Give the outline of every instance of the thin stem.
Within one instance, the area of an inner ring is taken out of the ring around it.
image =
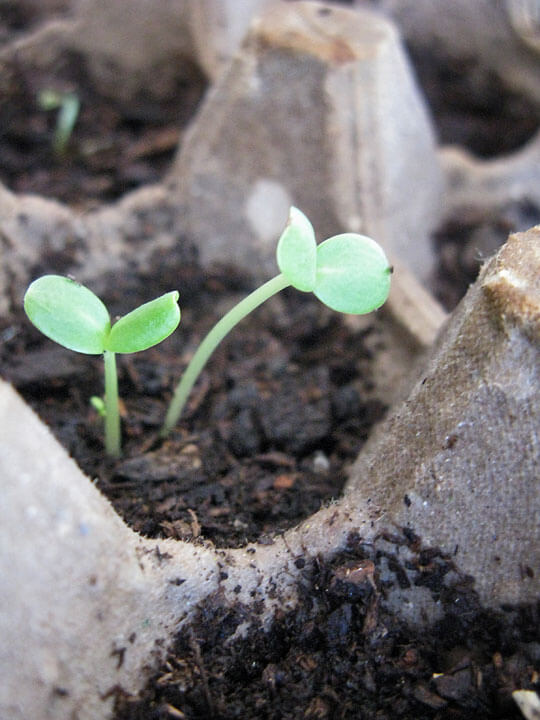
[[[76,95],[71,93],[66,95],[62,98],[58,115],[54,139],[54,149],[56,153],[62,155],[66,150],[76,122],[80,108],[80,101]]]
[[[255,290],[234,307],[222,318],[213,327],[201,343],[193,356],[176,388],[161,431],[161,437],[166,437],[178,421],[191,390],[206,363],[220,342],[232,329],[239,322],[252,311],[272,296],[290,285],[283,274],[279,274]]]
[[[116,357],[114,352],[105,350],[104,353],[105,375],[105,445],[107,454],[114,457],[119,457],[121,453],[120,422],[118,403],[118,385],[116,365]]]

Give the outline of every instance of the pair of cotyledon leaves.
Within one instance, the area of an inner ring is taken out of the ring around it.
[[[88,354],[100,354],[104,352],[131,353],[141,351],[159,343],[171,334],[179,324],[178,291],[173,291],[143,305],[124,316],[111,326],[108,310],[102,302],[92,291],[69,278],[56,275],[46,275],[33,282],[25,293],[24,304],[26,313],[35,326],[49,338],[69,349]],[[325,304],[334,310],[345,313],[362,314],[370,312],[383,304],[388,296],[391,270],[383,251],[376,242],[365,236],[349,233],[333,236],[317,246],[312,225],[305,215],[296,208],[291,208],[287,226],[280,238],[277,250],[277,260],[280,271],[291,285],[301,291],[312,292]]]
[[[29,286],[24,299],[25,312],[36,327],[49,338],[69,349],[86,354],[100,354],[106,351],[122,353],[132,353],[147,349],[160,342],[175,330],[180,320],[180,310],[177,303],[179,295],[177,291],[173,291],[142,305],[121,318],[111,326],[109,312],[103,303],[91,290],[69,278],[56,275],[46,275],[36,280]]]
[[[277,249],[277,260],[279,268],[291,285],[301,291],[312,292],[325,304],[335,311],[352,314],[365,314],[377,309],[386,301],[390,287],[391,268],[381,247],[369,237],[352,233],[346,233],[334,236],[317,245],[312,225],[306,216],[293,206],[290,211],[289,222],[279,241]]]

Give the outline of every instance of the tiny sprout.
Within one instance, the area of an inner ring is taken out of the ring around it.
[[[100,299],[89,289],[69,278],[56,275],[46,275],[31,283],[24,296],[24,309],[31,322],[46,336],[66,348],[85,354],[103,354],[105,369],[105,400],[102,406],[99,398],[91,399],[92,405],[105,417],[105,444],[107,453],[117,457],[121,454],[120,422],[118,408],[118,389],[116,367],[116,353],[132,353],[147,349],[161,342],[175,330],[180,320],[177,291],[170,292],[142,305],[121,318],[111,326],[109,313]]]
[[[92,406],[99,416],[105,419],[106,415],[106,410],[105,403],[102,397],[96,396],[92,396],[89,401]]]
[[[44,89],[38,95],[38,102],[41,108],[46,111],[54,110],[58,110],[56,125],[53,141],[53,150],[58,155],[63,155],[67,148],[80,111],[80,101],[77,95],[72,92],[58,92],[51,89]]]
[[[216,347],[232,328],[248,314],[273,295],[290,286],[305,292],[313,292],[318,299],[330,308],[339,312],[353,314],[366,314],[378,308],[386,301],[389,293],[392,269],[381,247],[369,237],[351,233],[338,234],[317,245],[313,228],[307,217],[297,208],[291,207],[288,223],[278,242],[276,257],[280,273],[254,291],[233,308],[211,329],[194,354],[174,392],[161,433],[161,437],[166,437],[179,419],[191,390],[203,368]]]

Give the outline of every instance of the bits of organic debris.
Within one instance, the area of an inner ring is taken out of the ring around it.
[[[286,490],[292,488],[294,484],[295,479],[294,475],[290,474],[281,474],[276,477],[273,483],[273,488],[277,490]]]
[[[439,694],[446,699],[455,700],[460,700],[469,692],[471,683],[471,672],[469,668],[464,668],[453,673],[449,673],[440,675],[434,679],[434,684]]]
[[[423,684],[419,683],[414,690],[414,697],[421,703],[435,710],[441,709],[447,705],[448,702],[435,693],[431,691]]]

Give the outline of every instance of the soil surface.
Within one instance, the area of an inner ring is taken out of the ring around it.
[[[103,458],[102,420],[89,404],[89,397],[102,391],[102,359],[73,354],[45,339],[22,316],[2,329],[5,339],[0,355],[3,371],[50,426],[68,450],[134,529],[148,536],[188,539],[202,536],[220,546],[240,545],[289,527],[316,511],[322,504],[341,493],[347,463],[353,460],[374,422],[382,418],[385,408],[373,394],[372,359],[379,342],[374,322],[357,332],[350,331],[339,316],[316,300],[297,292],[283,293],[238,326],[211,359],[189,401],[186,415],[166,442],[157,441],[171,391],[204,333],[239,299],[247,294],[247,285],[230,270],[203,278],[194,260],[190,251],[175,259],[168,255],[166,268],[157,285],[152,278],[114,278],[114,293],[103,299],[115,317],[170,289],[180,288],[183,317],[178,331],[165,342],[147,352],[118,357],[125,454],[117,463]]]
[[[187,249],[164,264],[158,285],[149,278],[115,277],[114,291],[104,299],[114,316],[173,287],[180,287],[183,316],[179,331],[151,351],[119,358],[120,390],[123,403],[124,457],[117,462],[103,460],[101,420],[87,401],[101,384],[101,360],[58,348],[31,328],[23,316],[0,328],[4,338],[0,360],[6,376],[11,379],[132,527],[146,535],[176,538],[231,548],[255,540],[271,544],[273,535],[299,522],[341,492],[348,463],[356,456],[373,423],[382,417],[385,409],[373,393],[373,361],[381,341],[375,323],[353,333],[340,317],[302,293],[286,293],[258,309],[254,315],[241,323],[212,357],[192,395],[187,413],[167,442],[156,438],[170,391],[202,335],[248,287],[229,269],[202,277],[193,251]],[[278,617],[267,633],[257,627],[256,609],[239,604],[225,607],[219,594],[206,599],[188,633],[182,633],[141,696],[133,699],[114,689],[118,720],[302,718],[430,719],[445,720],[493,719],[518,720],[521,716],[510,695],[514,689],[540,688],[540,606],[486,613],[481,607],[469,581],[455,573],[450,559],[424,547],[412,533],[396,528],[396,535],[370,546],[352,533],[347,548],[330,563],[298,557],[301,603],[295,610]],[[398,618],[388,600],[397,585],[406,592],[426,591],[438,602],[440,618],[429,632],[416,632]],[[247,637],[237,638],[234,631],[248,618],[256,619]]]
[[[469,58],[447,55],[433,44],[432,47],[423,46],[409,46],[408,51],[433,120],[440,144],[462,146],[478,157],[491,158],[506,155],[521,148],[534,136],[540,124],[540,107],[504,83],[491,71],[483,66],[473,54]]]
[[[22,316],[0,320],[2,374],[14,383],[131,526],[143,534],[232,547],[254,540],[272,543],[272,535],[294,525],[341,492],[349,464],[385,410],[373,391],[373,358],[381,341],[374,323],[354,332],[340,318],[303,294],[284,293],[241,324],[214,355],[192,395],[184,418],[167,442],[157,438],[171,390],[205,331],[251,288],[228,268],[201,276],[194,250],[185,245],[175,258],[163,258],[153,277],[111,277],[111,293],[104,299],[114,317],[170,289],[179,288],[183,316],[179,330],[164,343],[148,352],[119,358],[125,456],[118,462],[103,460],[102,422],[87,400],[102,387],[101,359],[72,354],[41,337]],[[522,718],[510,695],[515,688],[540,688],[540,607],[511,608],[495,613],[483,611],[469,582],[454,572],[450,559],[422,547],[420,539],[397,528],[389,547],[408,549],[407,567],[394,551],[367,546],[352,534],[346,549],[329,564],[298,557],[302,603],[265,633],[255,626],[245,639],[233,635],[254,608],[223,607],[219,596],[208,598],[189,634],[183,634],[139,699],[116,694],[117,720],[232,718],[347,718],[424,720],[515,720]],[[175,94],[158,106],[143,95],[127,108],[103,98],[87,77],[82,59],[68,56],[47,74],[36,74],[14,63],[2,81],[3,101],[0,105],[0,178],[13,190],[51,196],[82,209],[117,198],[134,187],[160,179],[171,161],[183,128],[206,89],[196,67],[179,79]],[[491,156],[519,147],[538,125],[538,115],[510,93],[504,95],[489,77],[471,92],[471,70],[414,57],[443,142],[461,142],[478,155]],[[476,276],[480,260],[495,250],[511,230],[525,229],[540,220],[540,210],[525,202],[512,205],[493,218],[471,211],[440,229],[436,240],[440,261],[434,287],[447,308],[453,307]],[[392,582],[407,590],[425,589],[440,603],[440,619],[428,633],[409,629],[386,602]],[[52,147],[58,112],[39,108],[39,91],[75,92],[82,105],[68,145],[60,155]],[[32,3],[9,1],[0,6],[0,41],[5,42],[41,21]],[[49,0],[49,13],[65,6]]]
[[[385,561],[404,588],[409,580],[396,554],[373,550],[352,534],[346,549],[330,564],[297,562],[302,571],[301,603],[295,610],[276,620],[270,632],[252,630],[246,639],[235,639],[234,632],[249,614],[242,606],[223,608],[218,596],[208,599],[188,633],[180,634],[165,663],[149,684],[141,700],[117,695],[117,720],[154,720],[170,718],[245,720],[349,719],[354,720],[518,720],[521,716],[510,694],[516,688],[540,689],[537,670],[540,654],[538,639],[539,607],[492,613],[482,610],[468,582],[456,576],[449,561],[435,552],[417,552],[406,569],[415,576],[414,584],[429,591],[439,604],[442,616],[429,633],[410,630],[385,604],[385,591],[391,581],[382,578],[377,571]],[[391,541],[413,549],[419,539],[409,535]]]
[[[15,57],[1,67],[0,88],[0,180],[13,191],[20,193],[35,193],[58,200],[83,210],[117,199],[135,188],[161,180],[172,161],[186,124],[193,115],[206,88],[206,82],[201,72],[190,61],[178,61],[178,72],[167,94],[157,100],[150,90],[142,90],[129,103],[102,93],[88,74],[84,57],[72,52],[66,52],[46,69],[26,66]],[[48,107],[43,104],[43,94],[56,93],[60,105],[72,97],[79,106],[64,144],[55,145],[61,113],[60,107]],[[26,17],[21,9],[11,6],[11,15],[0,6],[0,43],[2,34],[16,33],[17,21],[23,22]]]

